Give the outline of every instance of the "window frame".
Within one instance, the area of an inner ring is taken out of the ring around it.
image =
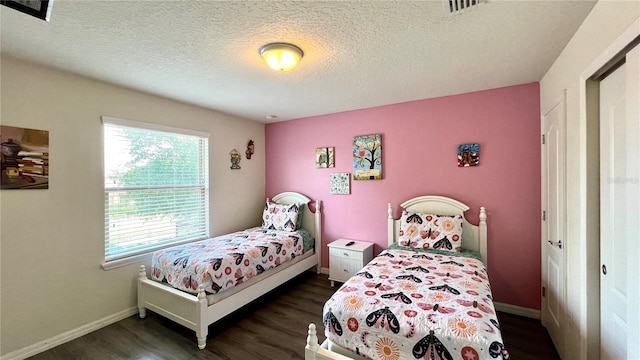
[[[108,195],[109,191],[122,191],[123,187],[109,190],[105,184],[106,176],[106,163],[105,134],[104,130],[106,125],[111,125],[121,127],[125,127],[158,132],[163,132],[191,136],[195,136],[205,140],[206,144],[206,150],[205,157],[200,159],[201,163],[200,167],[204,176],[204,188],[206,194],[203,206],[205,212],[204,229],[206,233],[204,237],[175,241],[159,245],[150,249],[141,249],[140,251],[107,260],[107,245],[108,237],[105,229],[103,239],[104,251],[103,262],[101,265],[104,270],[108,270],[131,264],[150,260],[152,252],[160,249],[185,243],[202,240],[210,237],[210,168],[209,164],[210,152],[210,134],[205,132],[137,121],[123,119],[106,116],[101,116],[102,127],[102,149],[103,153],[102,180],[103,195],[106,199],[103,203],[104,217],[104,225],[106,229],[108,219],[106,198]]]

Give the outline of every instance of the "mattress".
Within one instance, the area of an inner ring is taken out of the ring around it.
[[[332,343],[367,358],[388,360],[405,359],[462,359],[467,360],[490,359],[510,359],[502,339],[485,266],[481,261],[475,258],[411,250],[387,249],[371,261],[359,272],[340,287],[332,297],[325,303],[323,312],[325,334]]]
[[[209,239],[160,250],[154,252],[152,258],[151,278],[186,292],[196,294],[200,285],[204,285],[206,294],[217,294],[242,284],[263,273],[299,257],[308,249],[313,249],[313,243],[310,234],[303,230],[291,232],[287,231],[270,230],[257,227]]]

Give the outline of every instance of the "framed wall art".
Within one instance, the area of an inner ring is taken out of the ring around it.
[[[353,164],[354,180],[378,180],[382,179],[382,151],[381,134],[373,134],[369,135],[357,136],[353,138]]]
[[[1,170],[0,185],[0,189],[48,189],[49,177],[49,131],[23,128],[1,125],[0,130],[0,166]]]
[[[240,162],[242,158],[239,152],[234,148],[229,154],[230,156],[230,160],[231,164],[230,169],[234,170],[241,169]]]
[[[330,176],[330,182],[331,184],[330,189],[330,193],[340,195],[346,195],[350,194],[350,173],[331,173]]]
[[[9,0],[0,0],[0,4],[11,8],[29,15],[33,16],[42,20],[49,21],[53,4],[53,0]]]
[[[335,167],[335,147],[322,147],[316,149],[316,168],[331,168]]]
[[[458,151],[457,155],[458,163],[458,167],[468,167],[479,166],[479,144],[475,143],[476,144],[462,144],[458,146]]]

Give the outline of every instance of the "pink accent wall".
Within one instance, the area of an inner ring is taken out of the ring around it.
[[[266,197],[284,191],[297,191],[323,202],[323,245],[340,238],[360,239],[376,243],[374,253],[380,252],[387,245],[387,203],[392,203],[395,219],[400,216],[399,204],[410,198],[422,195],[442,195],[457,199],[471,207],[466,217],[477,225],[480,205],[486,207],[488,216],[488,268],[495,301],[540,310],[541,265],[540,134],[539,83],[522,85],[320,116],[266,125]],[[382,133],[383,180],[351,181],[351,195],[331,195],[329,174],[335,172],[353,172],[351,147],[353,136]],[[456,158],[458,145],[464,143],[480,143],[480,166],[473,168],[458,168]],[[335,147],[335,168],[316,169],[314,160],[316,147]],[[328,267],[328,249],[324,245],[322,267]]]

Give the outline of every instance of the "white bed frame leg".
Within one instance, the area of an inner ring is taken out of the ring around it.
[[[305,360],[316,360],[316,353],[319,347],[315,323],[311,323],[308,328],[307,344],[305,347]]]
[[[196,333],[198,348],[202,351],[206,346],[206,342],[208,334],[208,325],[206,321],[200,321]],[[208,304],[206,297],[204,285],[200,284],[198,290],[197,296],[199,304],[197,308],[198,314],[197,318],[202,319],[206,311]]]
[[[141,281],[147,279],[146,270],[144,265],[140,265],[138,277],[139,281],[138,282],[138,301],[139,317],[141,318],[145,318],[146,316],[146,309],[144,306],[144,292],[143,288],[141,284]]]

